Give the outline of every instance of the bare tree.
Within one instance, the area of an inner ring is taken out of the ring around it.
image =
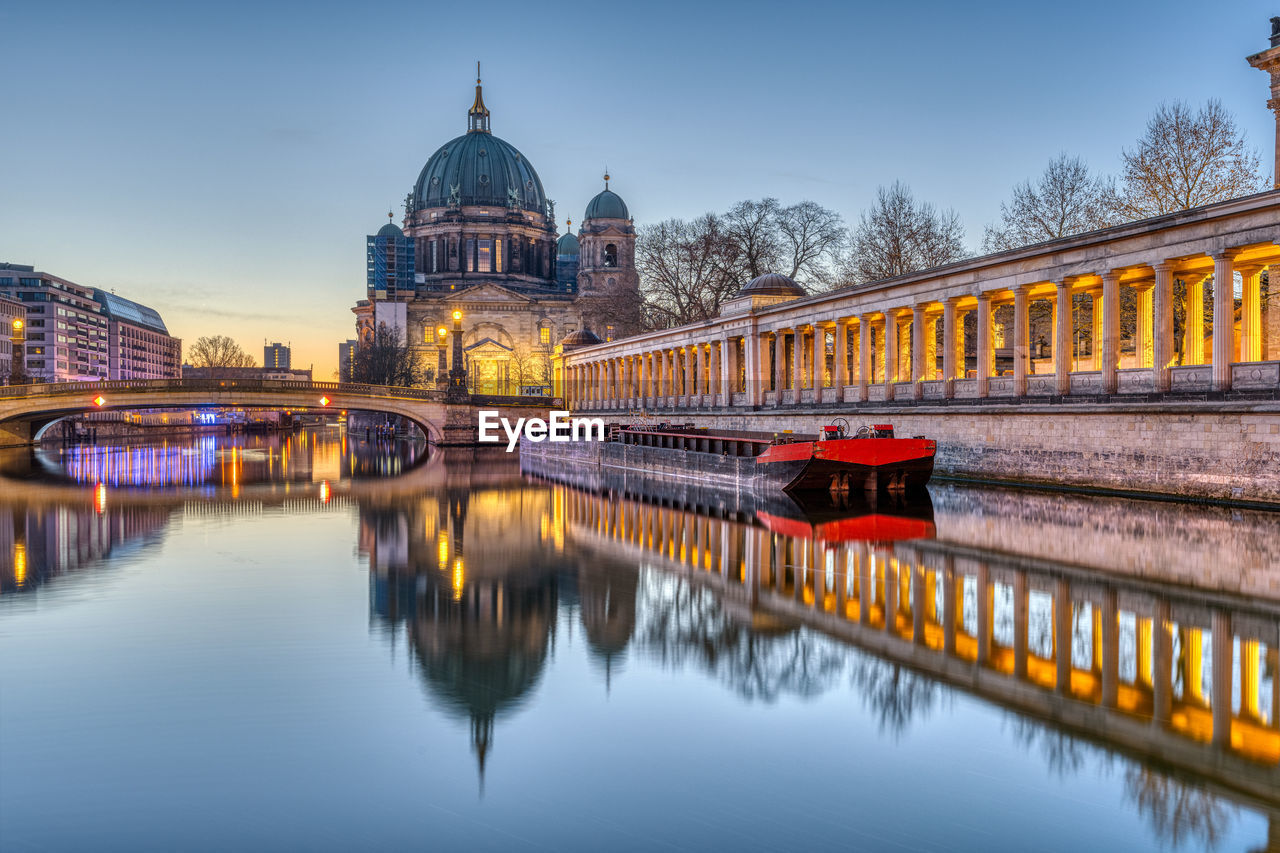
[[[724,234],[737,254],[734,261],[738,276],[745,281],[770,272],[781,273],[804,284],[825,286],[835,279],[837,261],[849,238],[840,215],[809,200],[785,207],[774,197],[760,200],[738,202],[722,219]]]
[[[639,291],[615,280],[614,282],[581,294],[578,303],[582,310],[585,325],[597,333],[602,339],[606,339],[606,330],[612,327],[614,338],[627,337],[643,330],[644,300]]]
[[[852,277],[859,282],[874,281],[934,267],[961,259],[967,254],[963,244],[964,231],[957,212],[952,209],[939,211],[930,204],[916,200],[908,187],[899,181],[888,187],[879,187],[873,206],[861,214],[860,220],[853,233]]]
[[[713,214],[706,214],[691,221],[674,219],[639,228],[636,253],[645,305],[645,325],[651,328],[664,328],[716,317],[722,302],[734,294],[741,284],[735,273],[735,250],[724,232],[720,219]]]
[[[407,344],[399,330],[381,322],[375,330],[371,340],[362,343],[356,350],[352,373],[353,382],[390,386],[411,387],[428,382],[434,377],[434,371],[429,368],[424,369],[419,353]]]
[[[1108,182],[1099,176],[1091,175],[1087,166],[1079,157],[1070,157],[1064,152],[1052,160],[1034,184],[1028,180],[1014,186],[1009,203],[1001,202],[1001,223],[986,227],[983,239],[983,252],[995,252],[1098,229],[1115,223],[1118,219],[1111,209]]]
[[[1113,201],[1119,214],[1130,221],[1205,205],[1268,189],[1271,180],[1263,172],[1257,152],[1248,146],[1232,115],[1215,99],[1196,111],[1182,101],[1161,104],[1149,120],[1144,134],[1133,149],[1122,151],[1123,168]]]
[[[775,220],[783,249],[781,270],[789,267],[788,276],[810,287],[829,286],[836,281],[838,261],[849,240],[849,234],[840,215],[811,201],[806,200],[779,210]]]
[[[207,368],[236,367],[256,367],[256,360],[230,337],[221,335],[199,337],[188,349],[189,362],[192,366]]]

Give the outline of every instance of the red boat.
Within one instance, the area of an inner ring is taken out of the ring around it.
[[[922,488],[931,477],[937,442],[921,437],[895,438],[892,425],[863,426],[850,436],[847,422],[840,418],[816,436],[790,433],[767,433],[710,429],[662,424],[655,427],[633,426],[618,429],[613,436],[622,444],[684,452],[698,457],[684,459],[681,467],[693,476],[723,477],[731,476],[765,488],[779,488],[787,492],[824,491],[835,493],[858,491],[901,491]]]

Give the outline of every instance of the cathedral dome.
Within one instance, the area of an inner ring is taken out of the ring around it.
[[[448,207],[452,205],[481,205],[518,208],[542,214],[547,213],[546,200],[542,182],[533,167],[514,146],[486,131],[473,130],[448,142],[433,154],[424,167],[414,188],[413,198],[415,210]]]
[[[600,218],[623,219],[630,219],[629,213],[626,204],[619,195],[606,188],[592,199],[587,206],[584,219],[588,220]]]
[[[383,237],[400,238],[404,237],[403,231],[393,223],[389,222],[382,226],[377,233],[376,237]]]
[[[580,254],[580,245],[577,237],[571,233],[567,233],[560,237],[557,243],[557,254],[562,256],[571,255],[575,256]]]
[[[751,280],[739,291],[738,296],[806,296],[805,290],[792,279],[784,275],[776,273],[766,273]]]

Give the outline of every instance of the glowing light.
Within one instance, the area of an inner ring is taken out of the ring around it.
[[[331,496],[331,492],[329,484],[327,480],[326,480],[321,483],[319,494],[320,500],[322,504],[327,504],[329,501]]]
[[[24,584],[27,571],[27,559],[24,543],[15,543],[14,548],[14,577],[16,585],[20,587]]]
[[[459,310],[454,310],[452,316],[454,320],[461,320],[462,316],[462,312]]]
[[[439,568],[442,572],[446,569],[448,562],[448,556],[449,550],[447,533],[441,532],[438,535],[438,543],[437,541]]]
[[[92,401],[96,406],[101,407],[105,404],[106,400],[103,396],[99,395]]]
[[[453,598],[456,601],[460,601],[462,596],[464,581],[464,569],[463,558],[460,556],[455,559],[452,578]]]
[[[104,483],[99,483],[95,490],[95,508],[99,516],[105,512],[107,501],[107,490]]]
[[[20,332],[24,325],[23,319],[14,319],[12,324],[15,332]]]
[[[440,326],[437,330],[437,334],[440,338],[444,338],[447,334],[447,330],[445,326]]]
[[[327,396],[322,396],[319,401],[321,406],[328,406],[331,401]]]

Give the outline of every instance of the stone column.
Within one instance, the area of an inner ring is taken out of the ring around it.
[[[798,327],[794,331],[794,338],[792,350],[793,357],[792,386],[795,403],[800,403],[802,390],[805,386],[804,369],[804,343],[805,335],[802,329]]]
[[[835,402],[843,402],[843,389],[848,383],[848,326],[845,320],[837,319],[834,328],[834,359],[832,384],[835,389]]]
[[[1170,723],[1172,708],[1172,642],[1170,604],[1165,601],[1157,603],[1151,620],[1152,640],[1152,661],[1153,727],[1160,729],[1166,727]]]
[[[1244,362],[1263,361],[1262,334],[1263,330],[1261,309],[1260,276],[1263,267],[1259,264],[1239,267],[1242,278],[1241,334],[1238,361]]]
[[[1222,610],[1214,610],[1211,623],[1212,637],[1211,657],[1212,665],[1212,690],[1210,701],[1213,723],[1213,743],[1220,747],[1228,747],[1230,743],[1230,732],[1232,720],[1232,703],[1234,668],[1233,662],[1234,650],[1232,621],[1230,613]]]
[[[871,374],[871,358],[870,335],[871,316],[868,312],[859,316],[859,339],[858,343],[859,351],[858,391],[857,396],[858,401],[863,402],[868,401],[869,385]]]
[[[911,380],[913,384],[913,397],[918,400],[923,398],[923,381],[925,377],[925,362],[926,358],[925,335],[925,316],[926,306],[922,303],[918,303],[912,307],[912,349]]]
[[[737,373],[734,369],[736,360],[736,346],[727,336],[720,340],[714,356],[721,406],[731,406],[733,390],[732,379],[736,377]]]
[[[759,406],[762,400],[762,383],[767,371],[762,364],[762,356],[767,350],[761,346],[761,334],[749,330],[743,338],[743,343],[745,363],[744,375],[746,399],[748,406],[755,407]]]
[[[1070,392],[1070,384],[1072,345],[1072,312],[1073,305],[1070,281],[1064,280],[1056,283],[1056,308],[1053,352],[1054,358],[1056,394],[1067,396]]]
[[[1118,389],[1118,376],[1117,372],[1119,351],[1119,283],[1120,275],[1118,271],[1110,271],[1103,274],[1103,289],[1102,304],[1103,314],[1102,373],[1101,377],[1103,392],[1107,394],[1115,394]]]
[[[1204,294],[1203,283],[1208,273],[1185,273],[1180,276],[1184,282],[1186,290],[1185,303],[1185,331],[1182,363],[1188,365],[1200,365],[1206,363],[1204,345]]]
[[[1102,346],[1104,324],[1103,315],[1103,302],[1101,289],[1091,289],[1089,295],[1091,300],[1092,316],[1090,336],[1091,336],[1091,352],[1092,370],[1101,371],[1102,355]]]
[[[1162,262],[1154,265],[1155,280],[1152,290],[1154,312],[1152,342],[1153,387],[1157,393],[1169,392],[1171,385],[1171,368],[1174,358],[1174,326],[1172,290],[1173,278],[1172,265]]]
[[[978,293],[977,340],[977,362],[976,367],[978,396],[986,398],[989,394],[989,379],[994,368],[993,331],[993,314],[990,294]]]
[[[1100,608],[1101,616],[1101,637],[1094,636],[1094,643],[1101,642],[1102,649],[1101,660],[1101,702],[1104,707],[1115,708],[1117,703],[1119,680],[1119,625],[1117,595],[1113,587],[1104,592],[1104,602]]]
[[[1212,386],[1215,391],[1229,391],[1231,387],[1231,365],[1234,347],[1234,307],[1233,284],[1234,260],[1239,250],[1226,250],[1213,255],[1214,265],[1213,297],[1214,301],[1214,320],[1212,340]]]
[[[1054,635],[1054,646],[1056,666],[1055,690],[1061,694],[1069,694],[1070,690],[1071,655],[1073,620],[1073,605],[1071,597],[1069,580],[1061,579],[1057,582],[1053,601]]]
[[[1135,368],[1149,368],[1154,366],[1153,330],[1153,285],[1141,285],[1135,287],[1136,295],[1135,359]]]
[[[818,403],[822,402],[822,390],[824,386],[825,374],[825,360],[826,348],[825,344],[826,328],[816,323],[813,326],[813,336],[811,376],[814,402]]]
[[[686,398],[699,395],[700,376],[701,344],[693,344],[685,347],[685,384],[684,391]],[[690,405],[693,401],[687,399],[685,403]]]
[[[1024,285],[1014,289],[1014,330],[1013,355],[1014,395],[1021,397],[1027,394],[1027,379],[1030,356],[1029,329],[1029,287]]]
[[[945,300],[943,304],[943,379],[944,397],[949,399],[954,396],[954,383],[962,364],[957,365],[957,337],[963,338],[957,335],[957,299],[953,297]]]
[[[894,385],[898,375],[898,350],[899,346],[898,337],[898,322],[896,309],[885,311],[884,359],[885,400],[889,401],[894,399],[895,392]]]
[[[780,329],[775,332],[775,362],[774,367],[775,405],[781,405],[786,382],[785,341],[786,333]]]

